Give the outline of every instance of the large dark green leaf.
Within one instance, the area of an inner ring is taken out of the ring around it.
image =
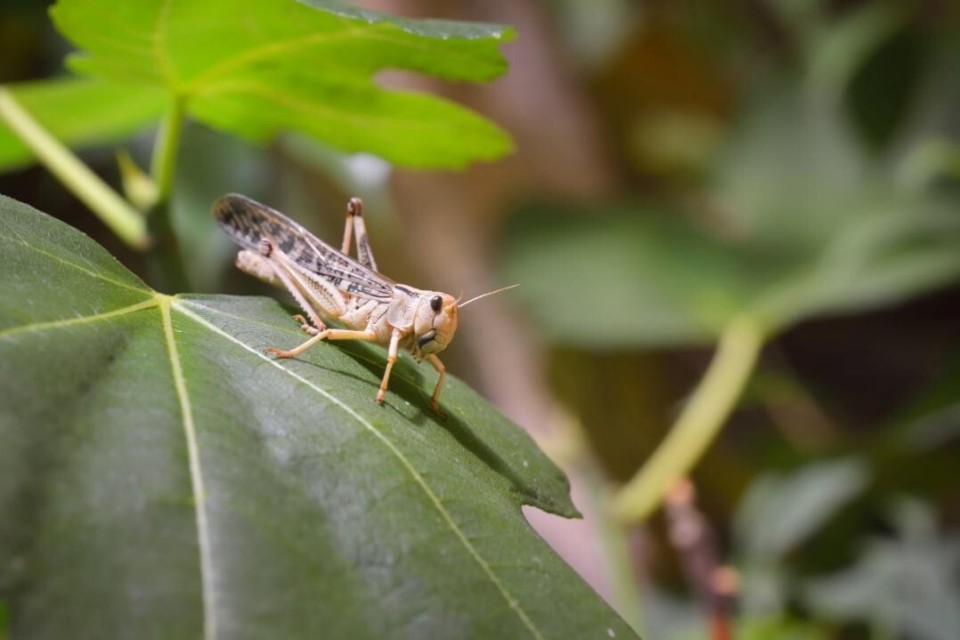
[[[303,338],[285,310],[271,300],[217,296],[167,296],[153,292],[85,236],[21,204],[0,197],[0,469],[0,583],[14,637],[535,638],[630,637],[630,631],[527,525],[519,508],[525,504],[567,516],[575,515],[565,478],[522,432],[457,380],[450,381],[442,400],[449,417],[439,422],[427,406],[434,374],[406,361],[398,363],[384,407],[373,401],[385,357],[369,345],[321,345],[297,360],[279,363],[261,353],[266,345],[293,345]]]
[[[407,20],[346,8],[340,2],[279,0],[210,1],[193,3],[141,0],[120,3],[107,0],[60,0],[51,13],[61,32],[82,50],[70,61],[73,69],[107,83],[138,86],[182,101],[189,114],[213,127],[259,141],[283,131],[300,131],[343,151],[370,151],[396,163],[417,166],[461,166],[471,161],[498,158],[511,149],[509,137],[492,123],[448,101],[423,94],[383,90],[373,78],[384,69],[403,69],[459,81],[486,81],[507,70],[500,46],[514,36],[510,28],[432,20]]]

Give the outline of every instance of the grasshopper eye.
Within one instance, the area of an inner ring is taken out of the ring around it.
[[[440,312],[442,305],[442,300],[441,296],[437,295],[432,297],[430,301],[430,305],[433,311]]]

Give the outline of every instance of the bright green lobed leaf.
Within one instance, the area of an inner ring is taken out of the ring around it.
[[[59,140],[71,147],[84,147],[117,143],[156,122],[165,110],[169,97],[160,89],[153,89],[138,85],[108,83],[96,80],[58,79],[48,81],[14,84],[7,87],[25,109]],[[0,119],[0,171],[16,169],[33,162],[34,155]]]
[[[150,290],[84,235],[19,203],[0,197],[0,469],[0,512],[0,598],[8,604],[13,637],[565,638],[633,637],[627,626],[538,538],[520,514],[523,503],[568,516],[575,515],[564,476],[522,432],[461,383],[451,379],[441,401],[450,417],[438,422],[427,405],[434,374],[403,358],[396,366],[384,407],[373,402],[385,360],[382,350],[359,344],[321,345],[293,361],[278,362],[262,354],[265,346],[295,344],[304,338],[285,310],[271,300],[222,296],[164,296]]]
[[[373,152],[397,164],[428,167],[461,166],[473,160],[496,159],[512,148],[508,135],[492,123],[466,109],[438,97],[383,89],[375,83],[376,74],[387,69],[403,69],[459,81],[486,81],[503,73],[507,66],[499,47],[514,36],[510,28],[434,20],[409,20],[353,9],[337,2],[256,0],[174,3],[167,0],[142,0],[120,3],[103,0],[60,0],[51,11],[58,28],[82,51],[71,59],[73,69],[109,82],[138,83],[163,90],[183,101],[189,114],[210,125],[254,140],[264,140],[282,131],[299,130],[341,150]]]

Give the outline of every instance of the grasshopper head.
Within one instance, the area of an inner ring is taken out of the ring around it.
[[[437,353],[446,348],[452,340],[458,325],[458,300],[446,293],[434,293],[425,297],[417,310],[414,321],[414,331],[417,348],[421,355],[427,355]]]

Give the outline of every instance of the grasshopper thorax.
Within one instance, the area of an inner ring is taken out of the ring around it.
[[[414,317],[413,331],[416,345],[415,352],[420,357],[426,355],[438,353],[447,347],[454,337],[458,324],[458,300],[448,294],[442,293],[427,293],[422,296]]]

